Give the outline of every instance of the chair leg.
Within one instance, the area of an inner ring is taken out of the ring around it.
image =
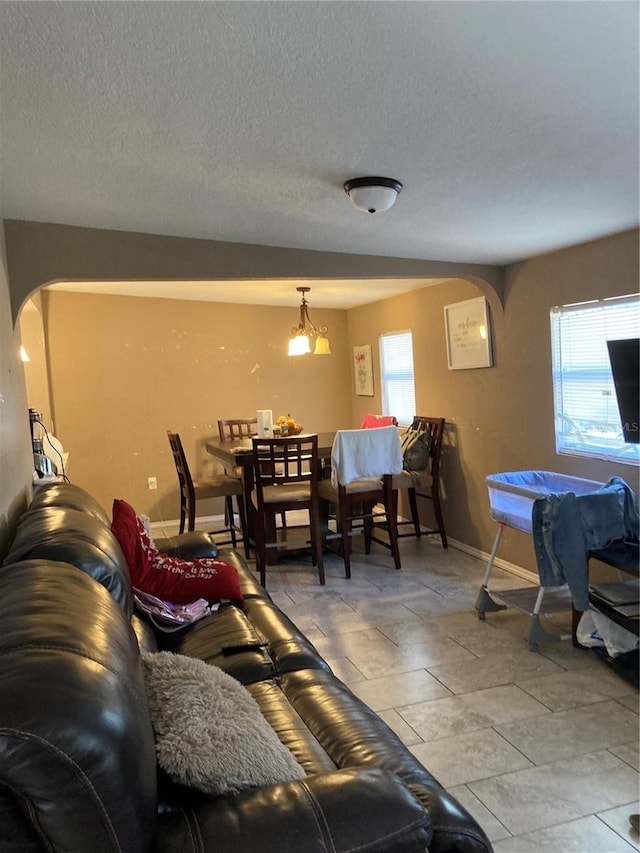
[[[408,488],[408,494],[412,520],[416,538],[421,538],[421,533],[420,522],[415,489],[413,488]]]
[[[347,579],[351,577],[350,554],[350,542],[351,520],[349,512],[349,506],[345,500],[338,505],[339,520],[342,542],[343,559],[345,567],[345,576]]]
[[[433,500],[434,511],[443,548],[447,549],[448,545],[444,523],[440,501],[439,488],[438,484],[436,482],[432,487],[432,502]]]
[[[180,513],[180,518],[179,535],[184,533],[186,517],[186,513],[184,504],[181,504]]]
[[[236,548],[237,541],[234,520],[233,505],[231,496],[227,496],[225,499],[225,513],[227,517],[226,523],[228,524],[233,548]]]
[[[371,545],[373,530],[373,519],[372,517],[373,505],[369,503],[364,503],[362,507],[363,517],[363,528],[365,552],[367,555],[371,553]]]
[[[394,560],[395,568],[400,571],[401,565],[398,541],[397,514],[393,514],[393,508],[395,501],[390,489],[385,500],[385,510],[387,514],[387,526],[389,537],[391,550]]]
[[[262,586],[266,588],[266,557],[265,528],[264,515],[261,513],[256,513],[255,518],[255,536],[256,566],[260,574],[260,581]]]
[[[195,501],[188,501],[187,506],[187,530],[192,533],[195,529]]]
[[[325,578],[322,547],[322,539],[320,521],[320,514],[318,504],[316,503],[309,509],[312,546],[313,557],[318,569],[319,581],[321,585],[325,585]]]

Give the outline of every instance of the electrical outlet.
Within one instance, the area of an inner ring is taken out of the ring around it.
[[[148,480],[148,489],[151,490],[156,490],[157,488],[157,478],[155,477],[149,477]]]

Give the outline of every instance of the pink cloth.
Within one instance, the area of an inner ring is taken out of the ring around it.
[[[365,415],[361,425],[361,429],[377,428],[387,426],[397,426],[399,421],[393,416],[369,414]]]

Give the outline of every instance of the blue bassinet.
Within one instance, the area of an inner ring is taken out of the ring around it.
[[[488,585],[504,527],[511,527],[525,533],[532,534],[532,510],[535,499],[551,494],[573,493],[579,496],[601,489],[604,483],[548,471],[531,470],[493,474],[486,477],[489,496],[491,518],[499,524],[485,574],[476,603],[479,618],[484,621],[486,612],[504,610],[509,604],[531,615],[528,637],[530,650],[537,650],[539,643],[567,639],[571,634],[561,635],[545,631],[540,622],[540,613],[545,592],[542,586],[490,592]],[[545,601],[545,612],[571,610],[571,596],[566,586],[559,589],[547,590]]]

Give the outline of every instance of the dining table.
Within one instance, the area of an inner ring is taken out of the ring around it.
[[[255,486],[252,440],[251,436],[242,438],[222,440],[215,438],[208,439],[205,443],[205,450],[221,463],[225,470],[230,471],[240,469],[243,486],[243,495],[250,543],[255,543],[255,509],[252,499],[252,492]],[[318,433],[318,454],[322,468],[330,464],[331,454],[336,430]],[[267,564],[277,563],[278,558],[277,549],[267,549]]]

